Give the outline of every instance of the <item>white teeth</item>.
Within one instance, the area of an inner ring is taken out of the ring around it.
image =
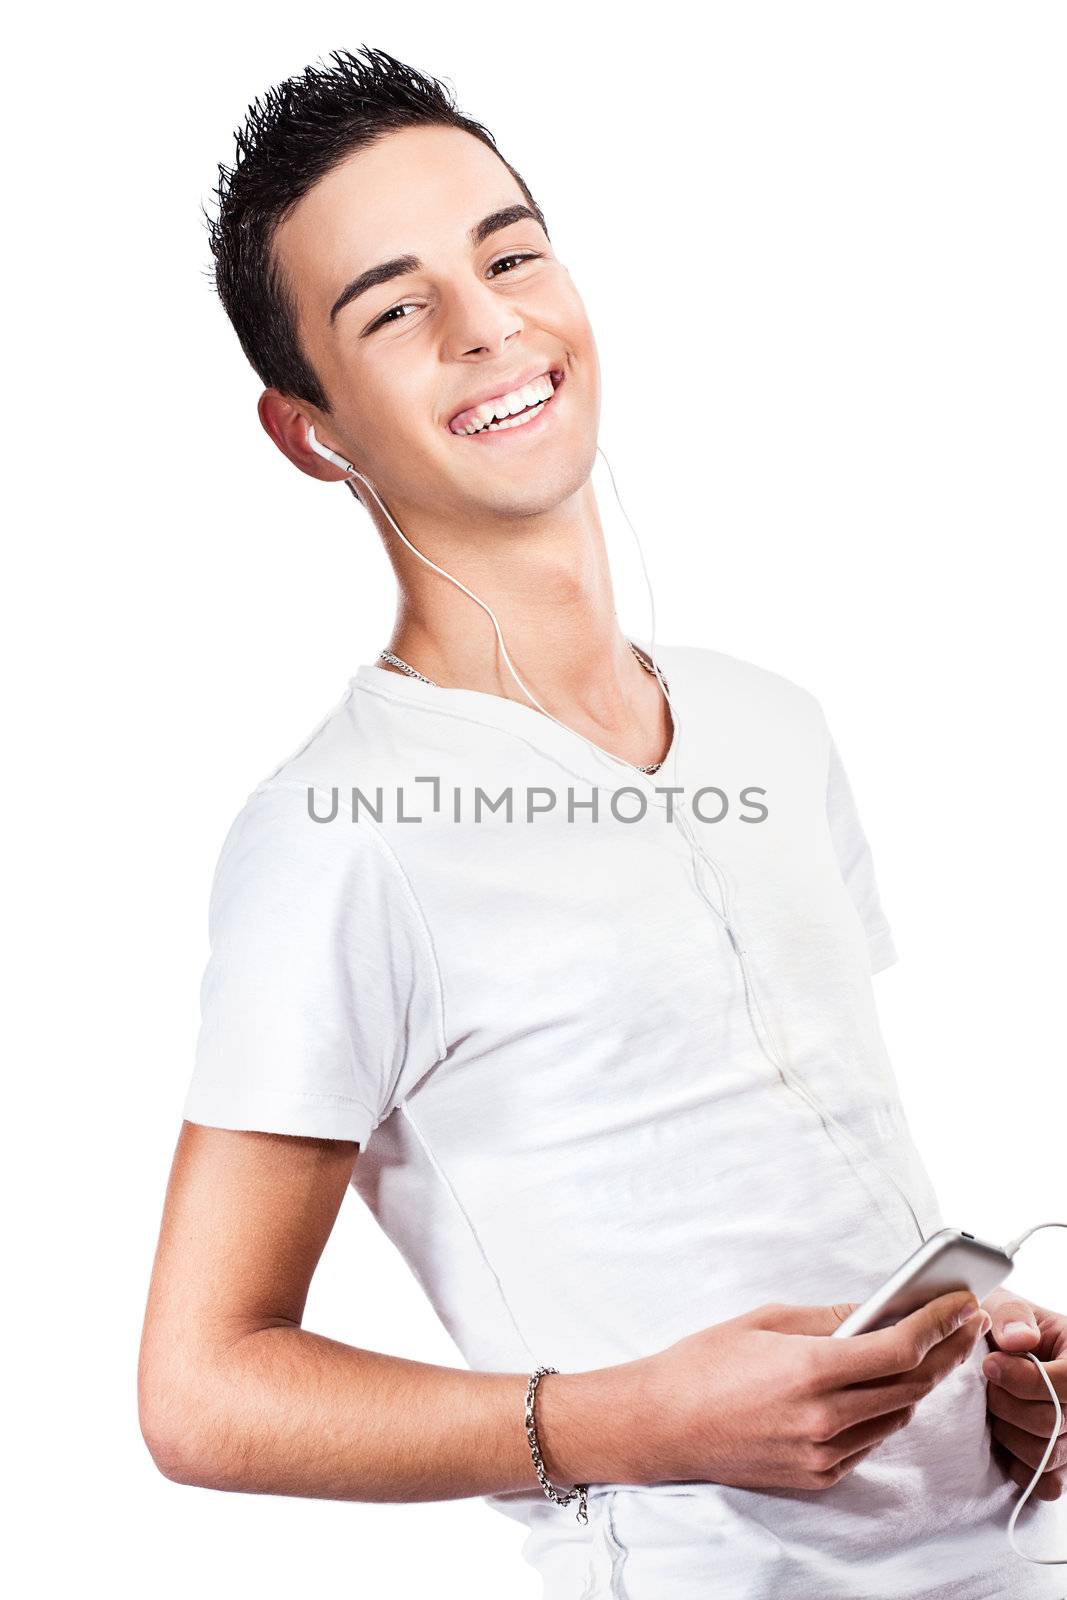
[[[462,431],[468,435],[501,425],[509,418],[529,407],[539,407],[539,403],[550,398],[555,390],[550,376],[546,375],[519,389],[493,400],[485,402],[476,409],[471,420]]]
[[[521,427],[538,415],[544,410],[544,403],[539,403],[534,408],[524,412],[522,416],[517,416],[488,424],[486,431],[496,431],[508,428]]]

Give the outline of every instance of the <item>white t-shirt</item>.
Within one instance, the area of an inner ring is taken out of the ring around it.
[[[575,1372],[633,1360],[768,1301],[814,1305],[862,1299],[944,1219],[909,1130],[880,1034],[871,976],[896,958],[848,783],[817,700],[782,676],[707,648],[656,646],[674,710],[675,736],[664,768],[650,776],[623,765],[522,700],[431,685],[367,664],[311,736],[251,793],[227,834],[213,884],[197,1058],[183,1116],[198,1123],[359,1141],[352,1184],[404,1257],[471,1369],[528,1373],[541,1364]],[[990,1457],[981,1340],[972,1357],[921,1403],[913,1421],[827,1491],[756,1491],[708,1483],[590,1486],[588,1526],[532,1487],[486,1501],[529,1527],[522,1554],[545,1576],[545,1600],[831,1600],[1061,1596],[1064,1579],[1015,1555],[1004,1531],[1018,1490]],[[831,1129],[759,1048],[736,945],[741,947],[777,1054],[852,1136]],[[1018,1519],[1018,1542],[1050,1555],[1048,1506],[1031,1501]]]

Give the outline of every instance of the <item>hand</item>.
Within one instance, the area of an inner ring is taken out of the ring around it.
[[[993,1320],[988,1336],[996,1351],[983,1361],[983,1370],[988,1380],[987,1409],[991,1419],[995,1458],[1019,1487],[1027,1488],[1043,1456],[1055,1422],[1055,1409],[1041,1375],[1025,1354],[1030,1351],[1040,1359],[1057,1394],[1063,1412],[1058,1441],[1030,1499],[1057,1501],[1067,1484],[1067,1317],[997,1288],[981,1303]]]
[[[988,1319],[970,1292],[950,1291],[887,1328],[842,1339],[829,1338],[855,1305],[798,1306],[773,1303],[691,1334],[664,1350],[631,1364],[639,1384],[633,1408],[641,1423],[633,1430],[635,1455],[624,1481],[648,1484],[671,1481],[709,1481],[747,1488],[825,1489],[837,1483],[884,1440],[910,1422],[917,1406],[948,1373],[970,1357]]]

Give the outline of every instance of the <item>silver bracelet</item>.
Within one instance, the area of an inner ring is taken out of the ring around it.
[[[588,1485],[577,1485],[564,1496],[549,1483],[543,1464],[541,1454],[536,1435],[533,1412],[535,1391],[542,1375],[557,1373],[558,1369],[548,1366],[540,1366],[530,1377],[526,1394],[525,1415],[526,1430],[537,1475],[546,1496],[558,1505],[566,1505],[577,1495],[579,1499],[577,1522],[588,1524],[587,1497]]]

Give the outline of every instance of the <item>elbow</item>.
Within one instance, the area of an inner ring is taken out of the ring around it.
[[[153,1414],[146,1414],[142,1411],[140,1418],[141,1433],[153,1462],[163,1476],[175,1483],[202,1487],[206,1486],[199,1453],[190,1437]]]
[[[202,1339],[182,1338],[177,1330],[163,1325],[146,1327],[137,1367],[137,1403],[140,1432],[151,1457],[161,1474],[172,1482],[188,1486],[253,1493],[255,1455],[243,1424],[239,1385],[233,1382],[232,1373],[221,1364],[217,1351]]]
[[[246,1491],[248,1484],[217,1448],[208,1447],[194,1432],[142,1420],[141,1432],[153,1461],[164,1477],[176,1484],[225,1491]]]
[[[185,1454],[169,1445],[150,1442],[146,1439],[151,1457],[161,1474],[169,1480],[175,1483],[189,1486],[206,1487],[203,1479],[196,1469],[195,1462]]]
[[[186,1397],[178,1397],[172,1388],[164,1395],[161,1385],[153,1382],[151,1372],[141,1371],[138,1387],[138,1417],[141,1434],[153,1462],[162,1475],[172,1482],[189,1486],[212,1488],[239,1487],[224,1468],[217,1439],[214,1448],[206,1438],[201,1420],[206,1409],[202,1395],[199,1403],[195,1393]]]

